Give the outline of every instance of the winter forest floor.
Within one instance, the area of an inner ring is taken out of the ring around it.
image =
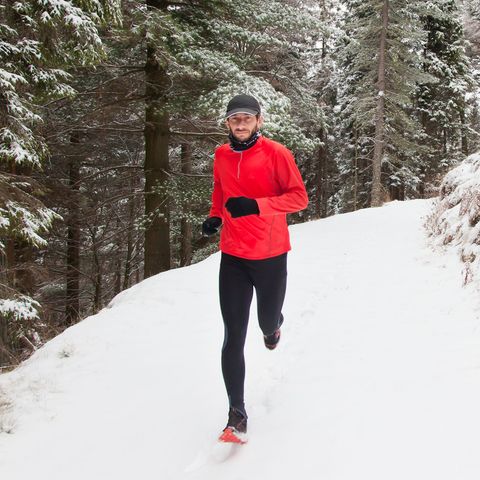
[[[249,415],[249,444],[239,447],[216,444],[216,438],[226,422],[227,406],[220,370],[219,355],[223,334],[217,295],[218,253],[198,264],[155,276],[120,294],[108,308],[61,334],[15,371],[0,376],[0,477],[11,480],[102,479],[217,480],[312,479],[335,480],[477,480],[480,469],[480,303],[474,287],[462,288],[461,265],[454,252],[433,252],[428,246],[422,224],[432,202],[411,200],[291,227],[293,250],[289,256],[289,284],[284,312],[285,320],[281,345],[273,353],[264,348],[253,305],[247,347],[246,405]]]

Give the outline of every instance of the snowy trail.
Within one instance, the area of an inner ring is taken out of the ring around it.
[[[246,351],[247,369],[246,399],[249,416],[249,444],[240,448],[217,444],[216,437],[226,421],[226,400],[220,372],[219,351],[223,336],[217,298],[218,254],[197,265],[153,277],[115,298],[113,305],[57,337],[17,371],[0,377],[0,399],[12,400],[12,408],[0,418],[0,430],[12,430],[12,434],[0,433],[0,478],[23,479],[34,476],[38,479],[132,479],[191,480],[290,478],[338,480],[406,480],[477,480],[480,469],[480,315],[474,290],[461,288],[460,266],[454,254],[441,256],[428,250],[421,225],[431,203],[412,200],[296,226],[291,230],[294,249],[289,256],[289,279],[282,343],[274,353],[264,349],[253,305]]]

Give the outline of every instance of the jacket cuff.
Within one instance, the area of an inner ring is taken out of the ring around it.
[[[259,216],[266,216],[274,214],[274,212],[269,211],[269,199],[267,198],[257,198],[255,199],[256,201],[258,206],[259,212]]]

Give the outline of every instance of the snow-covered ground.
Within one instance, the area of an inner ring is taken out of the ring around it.
[[[334,217],[290,228],[294,248],[289,257],[289,279],[282,342],[276,351],[265,350],[253,307],[246,351],[247,367],[246,402],[249,415],[249,444],[242,446],[221,445],[215,441],[226,421],[227,403],[220,371],[220,350],[223,334],[217,296],[218,253],[200,264],[158,275],[120,294],[107,309],[77,325],[50,342],[19,369],[0,378],[2,412],[0,431],[0,478],[11,480],[102,479],[220,480],[309,479],[340,480],[478,480],[480,472],[480,310],[474,289],[462,288],[461,265],[455,253],[436,254],[428,249],[422,224],[432,204],[428,201],[409,201]]]

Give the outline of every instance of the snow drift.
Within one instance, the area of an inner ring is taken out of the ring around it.
[[[478,276],[480,261],[480,152],[466,158],[460,165],[453,169],[445,176],[440,189],[440,196],[430,217],[427,222],[427,227],[433,239],[433,243],[437,245],[448,245],[456,248],[461,259],[464,263],[463,276],[465,283],[469,283],[474,277]]]

